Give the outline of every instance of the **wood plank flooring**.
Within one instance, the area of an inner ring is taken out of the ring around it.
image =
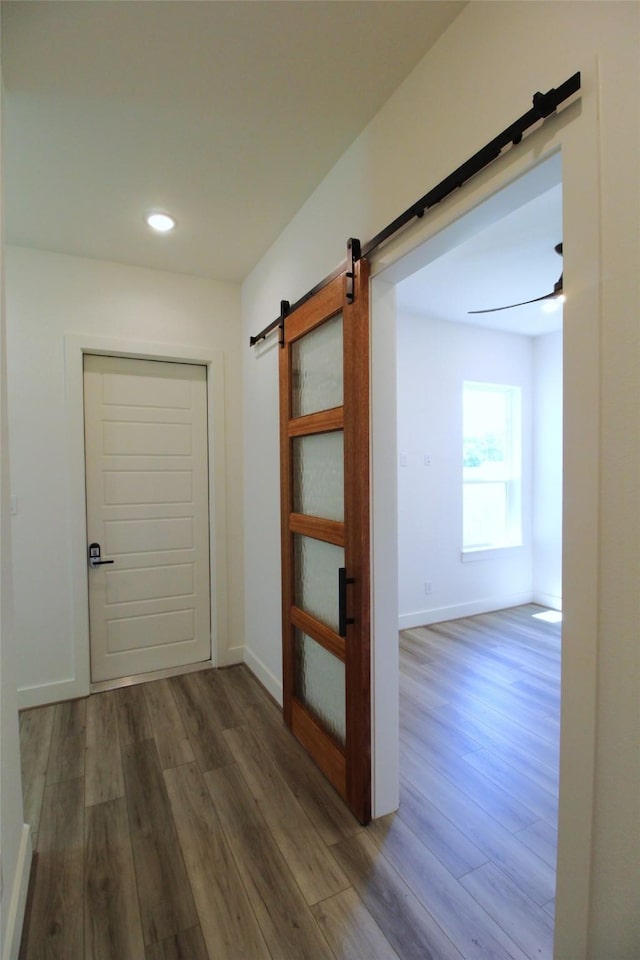
[[[20,722],[26,816],[31,824],[35,855],[20,960],[401,960],[552,960],[559,712],[560,628],[531,618],[539,608],[528,606],[401,633],[401,808],[363,830],[283,726],[279,710],[243,666],[183,675],[21,713]]]

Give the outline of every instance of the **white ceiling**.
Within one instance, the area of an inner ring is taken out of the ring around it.
[[[495,313],[472,315],[467,311],[498,307],[535,298],[551,292],[562,271],[562,260],[553,249],[562,239],[562,186],[557,184],[436,258],[397,285],[396,292],[398,305],[407,311],[443,320],[468,323],[531,336],[540,335],[562,328],[562,307],[552,313],[545,312],[544,304],[531,304]]]
[[[2,67],[5,90],[4,131],[5,225],[7,242],[74,254],[237,281],[244,278],[330,168],[466,4],[459,2],[340,0],[248,2],[244,0],[167,0],[154,2],[85,0],[3,0],[0,6],[2,23]],[[143,222],[144,213],[157,207],[175,215],[179,226],[170,236],[153,236]]]

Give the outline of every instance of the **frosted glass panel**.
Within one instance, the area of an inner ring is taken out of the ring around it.
[[[293,466],[293,508],[295,512],[342,522],[344,518],[344,468],[343,435],[342,431],[334,431],[329,433],[312,435],[294,439],[292,452]]]
[[[296,629],[296,672],[295,689],[297,698],[314,714],[328,732],[343,745],[346,739],[345,704],[345,669],[343,663],[316,642],[301,631]]]
[[[338,606],[338,569],[344,566],[344,548],[300,535],[294,535],[294,567],[295,605],[338,632],[339,623]]]
[[[342,314],[338,314],[292,344],[291,355],[292,417],[297,417],[343,405],[343,323]]]

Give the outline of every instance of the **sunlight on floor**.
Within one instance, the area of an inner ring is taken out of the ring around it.
[[[547,610],[540,613],[532,614],[533,618],[541,620],[552,623],[562,623],[562,612],[554,610]]]

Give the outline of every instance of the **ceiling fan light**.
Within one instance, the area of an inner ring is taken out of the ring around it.
[[[550,298],[542,302],[542,311],[546,313],[555,313],[560,309],[561,303],[564,299],[560,296],[556,297]]]

